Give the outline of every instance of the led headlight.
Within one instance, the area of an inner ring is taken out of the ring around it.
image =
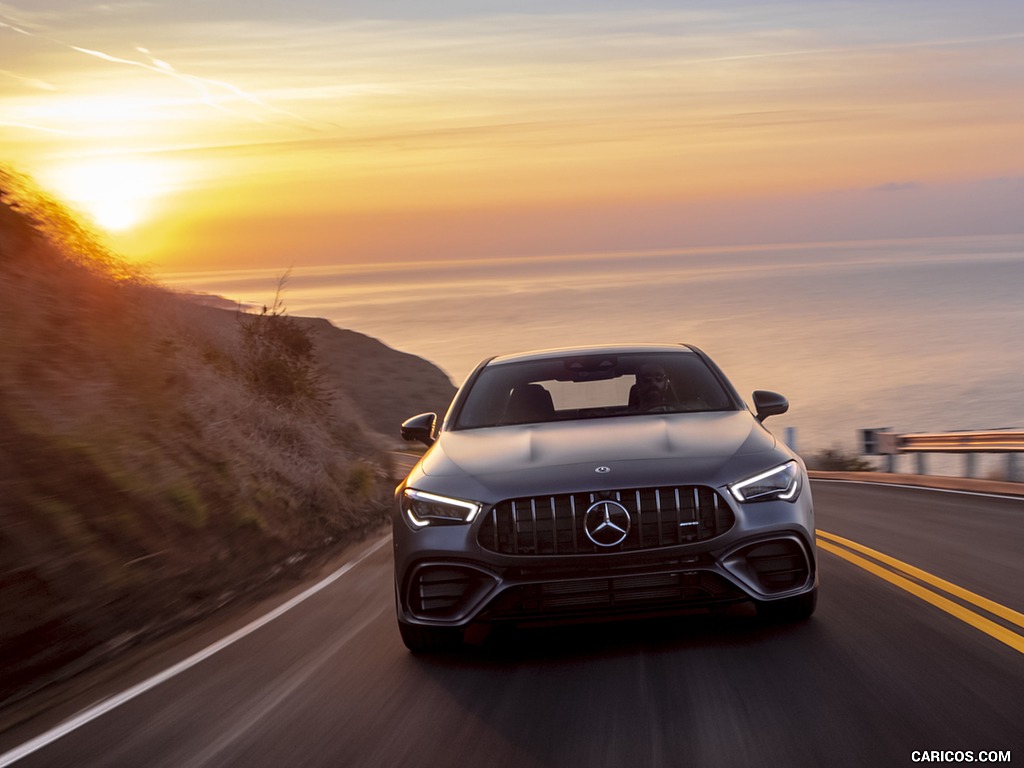
[[[799,495],[801,488],[801,473],[798,465],[794,460],[744,480],[729,485],[729,490],[735,499],[740,502],[750,502],[774,500],[781,500],[792,501]]]
[[[470,523],[480,511],[481,504],[474,502],[451,498],[406,488],[403,495],[403,509],[407,519],[414,527],[421,528],[434,523],[451,524]]]

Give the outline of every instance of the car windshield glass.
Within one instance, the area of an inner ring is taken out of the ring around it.
[[[484,369],[473,384],[457,416],[455,429],[644,414],[734,410],[739,407],[720,380],[697,354],[682,351],[673,353],[634,353],[611,355],[577,355],[495,364]]]

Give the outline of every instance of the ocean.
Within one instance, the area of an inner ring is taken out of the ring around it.
[[[781,437],[789,434],[804,455],[830,448],[857,453],[861,428],[890,428],[897,432],[1024,428],[1024,234],[930,239],[728,247],[563,255],[480,261],[444,261],[308,267],[157,274],[159,281],[178,290],[215,294],[256,307],[273,302],[279,278],[288,272],[282,299],[289,314],[320,317],[434,362],[458,385],[481,359],[496,354],[567,345],[644,341],[690,342],[714,357],[746,398],[755,389],[777,390],[790,398],[790,412],[767,423]],[[932,473],[958,474],[963,460],[950,457],[933,462]],[[979,464],[981,474],[997,472],[1004,460],[991,455]],[[910,456],[897,469],[912,471]]]

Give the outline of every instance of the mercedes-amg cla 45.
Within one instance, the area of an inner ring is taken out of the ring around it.
[[[760,613],[778,619],[804,619],[814,611],[818,584],[811,495],[802,461],[761,424],[766,417],[787,411],[787,399],[770,391],[754,391],[752,412],[716,365],[693,346],[633,345],[563,349],[497,357],[481,362],[459,390],[440,426],[434,413],[413,417],[402,425],[403,438],[424,442],[429,448],[396,492],[393,534],[398,625],[406,646],[415,651],[459,643],[470,625],[526,624],[661,614],[750,600]]]

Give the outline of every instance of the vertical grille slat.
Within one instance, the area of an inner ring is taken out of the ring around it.
[[[539,533],[537,527],[537,520],[536,499],[531,497],[530,502],[531,517],[533,536],[533,552],[539,552]]]
[[[653,549],[708,540],[727,532],[735,523],[733,511],[713,488],[702,486],[670,486],[653,488],[637,488],[510,499],[497,503],[483,519],[476,539],[482,548],[502,554],[529,556],[566,554],[595,554]],[[588,538],[585,531],[586,511],[594,504],[603,500],[620,504],[629,512],[631,523],[628,535],[621,543],[610,547],[599,546]]]
[[[657,518],[658,540],[658,547],[664,546],[664,534],[663,527],[661,498],[659,489],[655,489],[655,506]]]
[[[572,526],[573,550],[574,554],[578,553],[579,529],[577,523],[577,514],[575,500],[575,496],[569,496],[571,512]]]
[[[515,500],[511,502],[511,511],[512,519],[511,523],[512,543],[512,554],[518,554],[518,526],[519,528],[518,511]]]
[[[683,528],[681,516],[682,511],[679,488],[675,488],[674,490],[676,533],[676,543],[683,543]]]
[[[552,537],[553,547],[553,554],[559,554],[559,530],[556,507],[554,495],[553,497],[549,497],[551,516]]]
[[[644,541],[643,522],[643,512],[641,500],[641,492],[637,489],[635,492],[636,514],[636,518],[638,534],[638,546],[642,549],[645,545]]]

